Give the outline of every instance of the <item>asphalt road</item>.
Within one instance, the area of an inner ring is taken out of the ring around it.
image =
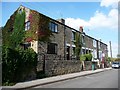
[[[80,77],[72,79],[67,80],[54,83],[44,85],[35,87],[33,88],[118,88],[118,69],[114,69],[106,71],[91,75]]]

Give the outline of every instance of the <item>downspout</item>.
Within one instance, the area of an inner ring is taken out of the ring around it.
[[[66,29],[64,25],[64,61],[65,59],[65,52],[66,48],[65,37],[65,29]]]

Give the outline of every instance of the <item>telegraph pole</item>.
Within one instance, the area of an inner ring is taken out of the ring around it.
[[[112,59],[112,50],[111,41],[109,41],[110,47],[110,53]]]

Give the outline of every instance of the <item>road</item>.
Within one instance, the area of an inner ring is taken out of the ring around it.
[[[40,86],[33,87],[36,88],[118,88],[118,69],[113,69],[111,70],[110,70],[102,72],[95,74],[85,76],[72,79],[67,80],[54,83],[44,85]]]

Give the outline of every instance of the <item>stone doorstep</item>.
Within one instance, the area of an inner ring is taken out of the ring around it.
[[[96,73],[101,72],[103,71],[113,69],[111,68],[106,68],[104,69],[99,69],[92,71],[93,70],[89,71],[86,71],[74,73],[62,75],[51,77],[46,78],[42,79],[39,79],[31,81],[21,83],[17,83],[17,84],[13,86],[8,86],[4,88],[11,88],[15,89],[13,88],[18,89],[23,89],[37,86],[42,85],[48,84],[51,83],[65,80],[70,79],[76,78],[77,77],[84,76]]]

